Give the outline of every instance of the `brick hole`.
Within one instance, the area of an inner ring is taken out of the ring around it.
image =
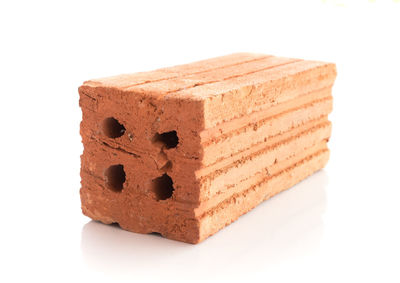
[[[174,191],[172,178],[166,174],[163,174],[163,175],[153,180],[152,181],[152,191],[153,191],[155,195],[157,200],[165,200],[171,197]]]
[[[174,148],[178,145],[179,141],[179,139],[176,131],[169,131],[171,132],[167,132],[160,134],[156,133],[154,137],[153,138],[153,143],[162,143],[167,149]]]
[[[121,192],[123,188],[123,185],[126,179],[126,175],[122,165],[118,164],[120,165],[113,165],[111,166],[105,171],[104,176],[105,177],[106,187],[115,192]]]
[[[110,117],[103,120],[102,127],[103,134],[110,138],[116,138],[120,137],[124,134],[126,130],[124,126],[116,119],[112,117]]]

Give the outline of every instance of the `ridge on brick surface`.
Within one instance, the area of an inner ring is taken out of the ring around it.
[[[198,243],[233,221],[264,200],[290,187],[323,167],[330,156],[327,146],[331,132],[331,125],[327,117],[332,110],[332,88],[336,75],[335,64],[247,53],[239,53],[158,70],[86,81],[79,89],[82,113],[81,132],[84,151],[81,157],[81,196],[83,213],[93,219],[107,223],[118,223],[123,229],[141,233],[157,232],[165,237],[190,243]]]
[[[96,86],[102,85],[103,86],[109,86],[123,88],[147,84],[153,82],[163,81],[176,78],[182,76],[196,74],[209,71],[228,66],[233,66],[248,62],[250,62],[271,56],[267,55],[255,54],[247,53],[237,53],[219,57],[213,58],[192,63],[165,68],[147,72],[120,75],[111,77],[102,78],[94,80],[86,81],[85,84]]]

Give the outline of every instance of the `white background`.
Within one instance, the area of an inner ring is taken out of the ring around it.
[[[305,282],[400,282],[400,138],[400,1],[277,1],[275,5],[262,1],[181,1],[137,1],[63,1],[0,1],[0,51],[1,185],[0,282],[51,282],[186,281]],[[81,148],[79,132],[80,113],[77,88],[84,80],[112,75],[148,70],[241,51],[329,61],[337,63],[338,75],[334,88],[333,134],[330,142],[331,158],[326,168],[293,188],[264,203],[225,229],[198,245],[190,245],[151,235],[134,234],[94,222],[81,214],[79,196],[80,180],[79,173]]]

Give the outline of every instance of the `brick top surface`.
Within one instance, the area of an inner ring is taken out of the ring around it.
[[[334,64],[316,61],[311,61],[267,55],[246,53],[237,53],[229,55],[177,66],[159,69],[153,71],[130,74],[126,74],[86,81],[83,86],[94,87],[101,87],[114,88],[131,93],[137,93],[157,96],[159,98],[165,98],[178,97],[189,99],[202,100],[225,94],[248,86],[252,87],[288,77],[314,69],[329,68],[334,68]]]

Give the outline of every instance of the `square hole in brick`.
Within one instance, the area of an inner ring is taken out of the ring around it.
[[[171,132],[167,132],[160,134],[156,133],[152,140],[154,144],[155,143],[161,143],[164,147],[168,149],[177,147],[178,143],[179,143],[179,139],[176,131],[169,131]]]
[[[163,175],[157,178],[152,180],[152,190],[157,200],[165,200],[172,197],[173,191],[174,191],[172,178],[166,174],[163,174]]]

